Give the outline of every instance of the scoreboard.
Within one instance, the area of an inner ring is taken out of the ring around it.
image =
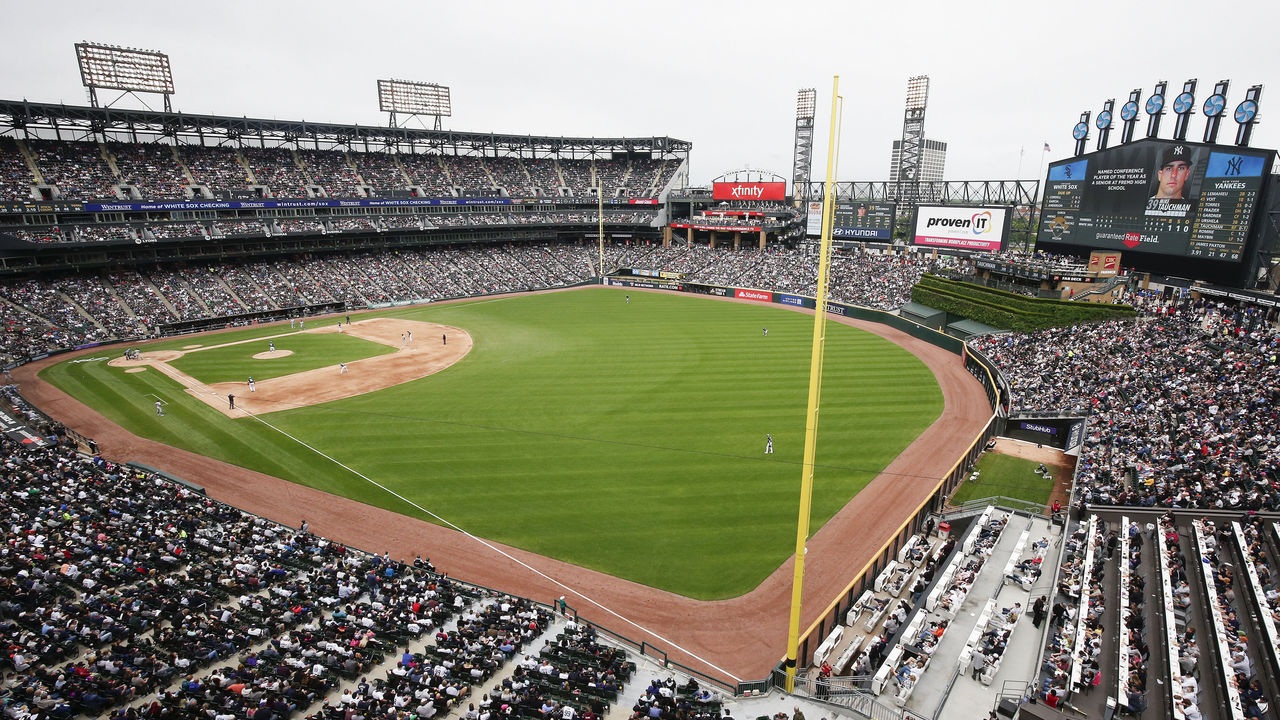
[[[836,203],[834,211],[832,238],[883,240],[892,240],[896,211],[895,203],[864,201],[841,201]]]
[[[1271,150],[1149,139],[1050,164],[1037,241],[1090,248],[1167,255],[1223,262],[1241,261],[1266,179],[1270,173],[1275,153]]]

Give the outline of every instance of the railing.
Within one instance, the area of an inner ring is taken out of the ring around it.
[[[944,514],[948,518],[962,518],[980,514],[988,505],[993,505],[1019,513],[1026,513],[1037,516],[1044,516],[1045,506],[1041,503],[1003,496],[991,496],[984,498],[974,499],[957,506],[953,506]]]

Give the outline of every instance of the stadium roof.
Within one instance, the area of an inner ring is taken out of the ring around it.
[[[166,137],[189,144],[229,142],[254,146],[306,145],[320,148],[337,146],[373,150],[391,147],[415,147],[470,152],[495,151],[526,155],[566,154],[587,156],[626,151],[665,154],[690,152],[693,143],[668,137],[611,138],[559,137],[437,130],[267,119],[114,108],[101,108],[0,99],[0,134],[23,134],[36,137],[56,136],[62,139],[105,139],[126,142],[148,141]]]

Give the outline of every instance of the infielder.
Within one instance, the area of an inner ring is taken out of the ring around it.
[[[155,403],[156,413],[157,411],[157,416],[164,416],[162,401],[157,400]]]
[[[235,410],[235,397],[232,393],[228,395],[229,409]]]
[[[443,345],[447,345],[447,334],[442,334],[442,343]]]
[[[341,362],[340,365],[340,374],[346,374],[348,371],[347,365],[345,362]]]
[[[766,433],[766,443],[765,454],[774,454],[773,443],[773,439],[770,433]]]
[[[252,377],[249,377],[247,382],[248,388],[250,392],[256,392],[256,386],[255,382]]]
[[[274,342],[273,341],[269,341],[269,351],[274,352],[275,350]]]
[[[410,329],[406,334],[407,336],[407,340],[408,342],[412,342],[413,337],[412,332]]]

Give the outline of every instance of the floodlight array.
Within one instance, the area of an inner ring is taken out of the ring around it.
[[[926,107],[929,87],[929,80],[928,76],[913,76],[909,80],[906,101],[906,110],[918,110]]]
[[[797,119],[813,119],[815,115],[816,103],[816,89],[808,88],[810,89],[802,89],[798,92],[797,103]]]
[[[141,50],[97,43],[82,42],[75,45],[83,83],[85,87],[137,92],[148,92],[169,95],[175,93],[168,55],[155,51]]]
[[[444,117],[451,117],[451,105],[450,88],[436,84],[415,82],[391,79],[378,79],[378,89],[380,110],[385,112]]]

